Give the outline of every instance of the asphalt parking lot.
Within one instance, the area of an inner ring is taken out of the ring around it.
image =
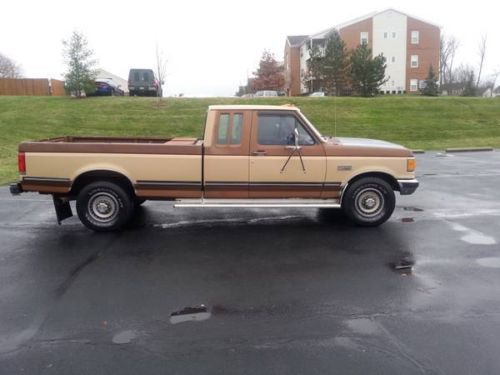
[[[346,224],[341,216],[318,210],[173,210],[168,202],[147,202],[129,231],[99,235],[84,228],[75,217],[57,226],[50,198],[33,194],[12,198],[4,186],[0,191],[0,374],[157,374],[496,374],[500,373],[500,151],[445,156],[433,153],[418,156],[420,188],[414,196],[397,197],[397,209],[390,221],[378,228],[357,228]],[[191,306],[187,314],[171,314]]]

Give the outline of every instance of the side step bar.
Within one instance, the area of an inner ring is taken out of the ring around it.
[[[188,199],[186,200],[179,200],[174,205],[175,208],[340,208],[341,206],[338,200],[299,199],[283,199],[279,200],[273,199]]]

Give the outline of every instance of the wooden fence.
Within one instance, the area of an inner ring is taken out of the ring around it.
[[[53,79],[49,81],[49,79],[22,79],[0,78],[0,95],[27,96],[62,96],[66,95],[63,81]]]

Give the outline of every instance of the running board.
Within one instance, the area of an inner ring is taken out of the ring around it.
[[[338,200],[297,199],[282,199],[280,200],[272,199],[195,199],[189,199],[185,200],[179,200],[174,205],[175,208],[340,208],[341,206]]]

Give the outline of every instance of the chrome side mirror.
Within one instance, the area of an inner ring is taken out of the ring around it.
[[[299,148],[299,133],[297,128],[295,128],[294,131],[294,135],[295,147],[298,148]]]

